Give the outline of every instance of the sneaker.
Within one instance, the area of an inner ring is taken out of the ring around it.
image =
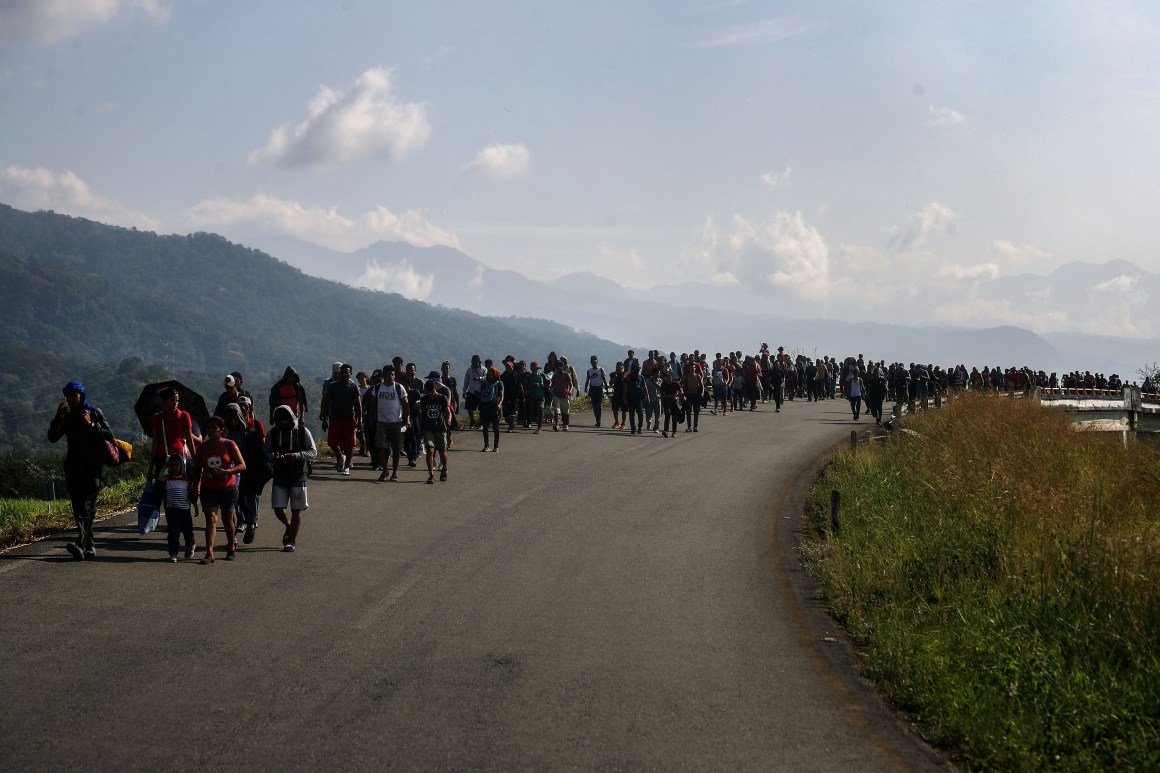
[[[483,452],[487,452],[491,451],[491,446],[489,445],[485,445],[482,450]]]
[[[190,545],[186,550],[184,556],[186,560],[190,560],[194,558],[197,549],[195,545]]]
[[[434,475],[429,475],[429,476],[426,482],[428,484],[434,484],[435,480]]]
[[[408,461],[408,467],[413,468],[417,467],[417,463],[415,459],[411,459],[409,460]]]
[[[439,480],[444,483],[447,479],[447,472],[444,468],[444,470],[441,470]]]
[[[341,474],[345,476],[349,476],[351,475],[351,471],[350,467],[344,467],[341,472]]]
[[[695,433],[699,431],[698,428],[695,427],[691,430]]]
[[[282,539],[282,543],[284,547],[290,543],[291,539],[290,534],[289,527],[287,527]]]
[[[178,561],[178,554],[176,553],[172,553],[170,554],[169,555],[169,559],[168,559],[170,563],[177,563]]]
[[[83,555],[85,559],[92,559],[96,557],[96,552],[94,548],[91,547],[83,551]]]
[[[667,430],[666,431],[662,431],[662,436],[666,438],[669,436]]]
[[[387,480],[389,474],[385,467],[378,478],[380,482]]]
[[[256,524],[251,524],[253,525],[249,525],[245,532],[243,539],[243,544],[250,544],[254,541],[256,533]]]
[[[295,544],[292,542],[286,542],[283,548],[283,552],[291,553],[295,551]]]
[[[70,542],[65,547],[75,560],[80,561],[84,560],[84,555],[80,546],[74,542]]]
[[[229,545],[227,548],[226,559],[231,561],[236,559],[236,545]]]
[[[687,433],[692,431],[691,428],[686,428],[685,431]]]
[[[569,431],[569,426],[567,425],[565,425],[562,427],[562,431],[566,432]]]
[[[601,426],[600,422],[596,422],[595,425],[596,428],[601,428]]]
[[[541,434],[540,433],[540,429],[536,429],[533,433],[535,435]]]
[[[553,431],[559,431],[559,427],[555,425],[553,425]]]
[[[658,434],[660,431],[659,429],[655,428],[654,427],[653,432],[654,434]]]
[[[389,482],[397,482],[398,480],[397,474],[392,474],[390,478],[389,477]]]
[[[200,560],[200,565],[206,565],[213,564],[215,561],[214,553],[209,553]]]
[[[499,448],[498,449],[498,445],[497,445],[493,447],[492,450],[493,453],[498,452]]]

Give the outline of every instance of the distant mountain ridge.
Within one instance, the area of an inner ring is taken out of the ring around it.
[[[1160,341],[1104,337],[1105,344],[1095,344],[1096,337],[1078,333],[1036,334],[994,317],[984,329],[959,328],[943,324],[917,325],[924,317],[914,316],[915,325],[821,319],[777,298],[750,293],[733,288],[690,283],[636,290],[589,273],[575,272],[549,282],[534,281],[514,272],[494,270],[453,247],[419,247],[401,242],[380,242],[348,254],[285,237],[258,241],[268,250],[307,271],[348,283],[398,289],[421,287],[427,302],[489,314],[522,313],[545,317],[610,338],[637,342],[637,347],[752,351],[762,341],[813,354],[840,356],[860,352],[890,360],[999,365],[1029,365],[1047,370],[1089,369],[1131,377],[1145,361],[1160,360]],[[1048,276],[1024,275],[997,278],[980,284],[979,303],[1009,304],[1045,316],[1062,307],[1095,318],[1116,313],[1115,297],[1125,291],[1160,298],[1160,278],[1124,260],[1098,265],[1075,263],[1061,267]],[[891,316],[891,323],[908,319]]]

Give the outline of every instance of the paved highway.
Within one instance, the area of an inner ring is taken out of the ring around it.
[[[281,526],[263,511],[257,539],[233,562],[168,564],[163,532],[138,538],[129,516],[106,521],[98,531],[98,561],[74,562],[64,550],[65,536],[0,555],[0,769],[521,770],[921,770],[942,768],[943,762],[906,732],[855,674],[846,650],[801,576],[791,544],[802,494],[819,454],[855,429],[843,400],[719,417],[703,414],[700,431],[669,438],[576,426],[570,433],[503,434],[500,453],[481,453],[477,434],[459,434],[446,483],[425,486],[426,471],[402,471],[400,483],[381,483],[365,468],[344,479],[319,464],[297,553],[280,552]]]

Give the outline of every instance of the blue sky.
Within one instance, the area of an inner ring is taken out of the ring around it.
[[[1047,273],[1063,263],[1121,258],[1160,272],[1160,142],[1160,5],[1144,2],[1042,3],[609,2],[567,3],[143,0],[8,0],[0,9],[0,201],[26,209],[45,208],[164,232],[217,231],[236,239],[283,233],[348,251],[381,239],[451,244],[490,265],[545,279],[582,269],[639,287],[687,280],[775,287],[838,314],[844,298],[875,296],[884,306],[927,293],[970,298],[971,283],[1023,272]],[[988,314],[1040,329],[1051,325],[1014,309],[991,309]],[[945,322],[970,324],[973,304],[964,302],[939,310]]]

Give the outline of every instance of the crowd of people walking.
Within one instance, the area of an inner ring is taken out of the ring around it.
[[[1059,376],[1025,368],[942,366],[868,360],[860,354],[841,359],[790,354],[762,343],[756,353],[682,353],[649,350],[642,359],[632,349],[608,370],[592,355],[582,377],[568,357],[549,352],[542,363],[506,356],[497,363],[474,354],[461,379],[455,378],[450,360],[420,377],[418,367],[397,356],[381,367],[355,373],[352,365],[336,361],[322,386],[317,421],[334,456],[335,474],[349,477],[357,456],[385,483],[398,482],[400,469],[425,468],[427,484],[449,481],[449,450],[470,445],[474,434],[483,452],[499,453],[503,436],[515,433],[570,432],[577,404],[590,408],[593,428],[674,438],[680,433],[700,433],[702,415],[726,416],[770,405],[778,413],[788,401],[847,400],[855,422],[865,413],[881,424],[887,399],[913,410],[942,395],[962,390],[1025,391],[1033,386],[1074,390],[1119,389],[1120,378],[1074,372]],[[256,414],[254,400],[238,371],[227,376],[212,416],[200,427],[182,406],[178,392],[171,387],[159,391],[162,408],[150,418],[151,449],[147,477],[164,496],[169,561],[196,558],[193,516],[205,512],[203,565],[215,563],[218,523],[225,535],[225,560],[235,560],[239,544],[255,542],[265,486],[270,485],[270,508],[283,528],[282,551],[295,552],[308,502],[308,484],[319,449],[307,424],[311,405],[300,375],[291,365],[268,391],[266,423]],[[68,382],[47,434],[51,442],[68,439],[64,468],[78,534],[66,547],[77,561],[95,557],[92,526],[105,463],[99,445],[114,438],[112,430],[79,381]]]

